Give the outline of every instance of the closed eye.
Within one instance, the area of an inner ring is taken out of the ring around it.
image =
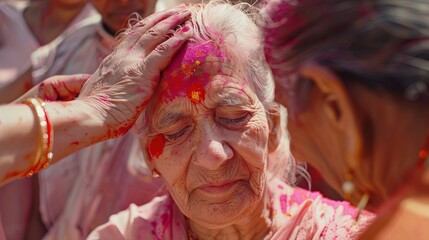
[[[226,117],[216,116],[216,121],[223,126],[227,128],[232,129],[234,130],[239,129],[245,126],[249,120],[251,116],[250,113],[246,112],[245,114],[236,118],[230,118]]]
[[[186,134],[191,127],[189,124],[188,126],[187,126],[176,132],[171,134],[164,134],[165,139],[168,141],[174,141],[178,139],[182,136]]]

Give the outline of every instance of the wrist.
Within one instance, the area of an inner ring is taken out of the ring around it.
[[[86,101],[78,100],[72,100],[74,101],[60,102],[47,102],[45,108],[54,128],[54,139],[55,139],[53,147],[54,157],[54,161],[62,158],[80,149],[107,139],[108,132],[103,120]]]

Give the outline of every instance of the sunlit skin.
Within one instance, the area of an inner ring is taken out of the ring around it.
[[[426,127],[427,116],[417,107],[403,103],[386,94],[371,90],[364,86],[356,84],[350,90],[346,88],[341,79],[330,70],[325,67],[313,63],[302,66],[300,70],[301,75],[313,81],[313,86],[303,106],[299,107],[296,111],[292,110],[288,115],[288,130],[291,136],[291,150],[296,160],[307,161],[319,170],[324,178],[340,193],[344,194],[342,186],[347,174],[352,174],[354,190],[348,200],[357,205],[365,192],[370,196],[366,209],[371,210],[376,209],[397,193],[399,188],[408,177],[409,172],[415,170],[419,151],[424,144],[427,131],[420,130]],[[277,81],[276,89],[276,99],[290,109],[295,109],[290,89],[283,86],[281,81]]]
[[[127,27],[127,21],[131,15],[131,14],[135,13],[139,14],[143,18],[144,18],[155,12],[155,8],[157,0],[114,0],[116,1],[108,0],[90,0],[92,4],[100,14],[102,18],[103,23],[107,26],[112,33],[116,33],[118,31]]]
[[[222,53],[219,49],[210,44],[189,44],[178,55],[165,72],[151,103],[153,110],[148,145],[148,153],[155,152],[149,148],[153,141],[159,141],[161,135],[166,144],[158,156],[151,155],[150,166],[158,171],[168,187],[171,194],[182,213],[189,217],[192,231],[218,237],[216,231],[226,227],[253,228],[261,234],[267,234],[261,226],[267,223],[260,217],[266,206],[264,197],[266,176],[267,150],[269,128],[264,107],[248,84],[246,77],[241,74],[238,66],[234,66]]]

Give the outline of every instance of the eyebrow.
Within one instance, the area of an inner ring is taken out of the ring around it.
[[[237,106],[245,104],[252,104],[252,100],[244,93],[240,94],[235,92],[225,92],[219,91],[214,94],[210,96],[216,103],[219,106]]]

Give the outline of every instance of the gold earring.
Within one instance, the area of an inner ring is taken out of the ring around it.
[[[351,197],[353,192],[355,191],[355,186],[353,182],[353,176],[350,171],[348,173],[344,175],[346,176],[344,178],[345,180],[342,185],[342,189],[344,194],[344,199],[346,200],[350,200]],[[369,200],[369,194],[367,193],[365,193],[361,198],[359,202],[356,206],[358,211],[356,216],[355,219],[356,220],[358,219],[363,209],[365,209],[366,206]]]
[[[159,172],[157,170],[153,169],[152,172],[152,177],[155,178],[159,178],[160,176]]]
[[[350,199],[352,194],[355,189],[355,187],[353,181],[353,177],[351,173],[347,173],[344,178],[345,180],[342,184],[342,189],[344,194],[344,198],[345,200],[349,200]]]

